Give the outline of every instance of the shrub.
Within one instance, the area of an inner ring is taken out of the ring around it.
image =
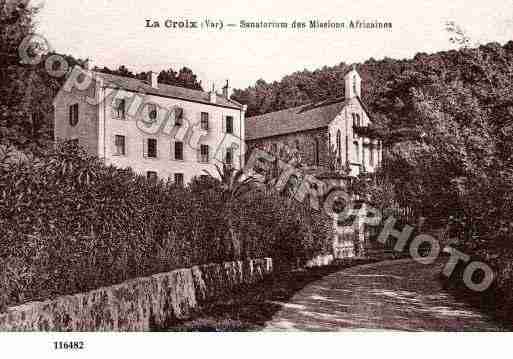
[[[127,279],[199,264],[233,260],[233,250],[227,237],[227,206],[218,180],[200,178],[195,179],[185,188],[163,181],[153,183],[127,169],[122,169],[106,166],[71,143],[65,143],[30,161],[4,163],[0,168],[0,258],[2,266],[0,272],[0,306],[44,299],[59,295],[80,292],[120,282]],[[326,250],[326,221],[318,214],[277,194],[259,190],[244,195],[234,203],[233,227],[244,244],[242,258],[270,256],[278,260],[296,261]]]

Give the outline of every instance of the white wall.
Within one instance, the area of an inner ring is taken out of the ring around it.
[[[213,174],[217,173],[213,163],[221,164],[213,158],[222,160],[226,147],[233,143],[238,145],[239,150],[234,153],[233,165],[238,168],[244,160],[240,158],[244,133],[241,123],[244,119],[244,112],[240,110],[182,100],[152,96],[146,96],[143,103],[152,102],[167,109],[176,106],[183,108],[184,114],[184,126],[177,132],[179,128],[174,126],[174,118],[170,118],[168,123],[169,127],[163,127],[168,131],[162,131],[152,134],[157,126],[141,130],[141,122],[127,116],[126,120],[112,118],[111,111],[112,101],[106,101],[102,107],[105,112],[105,160],[107,164],[112,164],[121,168],[131,167],[136,172],[144,174],[148,171],[155,171],[160,178],[174,178],[174,173],[183,173],[185,183],[189,182],[194,176],[205,175],[204,169]],[[209,112],[209,130],[197,141],[189,134],[194,133],[198,134],[201,112]],[[149,138],[157,138],[157,158],[144,157],[144,142]],[[198,162],[197,153],[200,143],[209,145],[209,150],[210,163],[206,164]],[[125,136],[126,155],[115,155],[115,135],[121,135]],[[183,143],[183,160],[175,160],[173,142],[181,139]],[[233,116],[233,135],[227,135],[224,131],[224,123],[226,116]],[[190,130],[187,136],[183,136],[184,131],[187,122],[192,126],[198,126]],[[132,97],[134,93],[118,93],[116,97]],[[163,120],[165,116],[166,110],[160,109],[158,119]],[[130,100],[127,98],[127,107],[130,107]],[[143,111],[143,116],[147,116],[147,111]],[[165,126],[165,121],[160,121]]]
[[[345,164],[346,158],[345,142],[347,135],[348,145],[348,158],[351,165],[351,171],[350,175],[356,176],[359,172],[364,160],[367,172],[373,172],[378,166],[378,154],[380,159],[382,155],[377,152],[377,140],[372,140],[374,146],[374,166],[370,162],[370,148],[364,144],[368,145],[371,140],[359,136],[353,136],[353,124],[352,113],[359,114],[362,127],[370,125],[370,120],[357,98],[353,97],[344,109],[329,125],[329,130],[332,146],[337,146],[337,131],[340,130],[341,134],[341,144],[342,164]],[[354,142],[357,142],[359,153],[355,153]]]

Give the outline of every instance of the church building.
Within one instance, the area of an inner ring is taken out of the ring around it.
[[[367,130],[372,121],[372,117],[361,98],[361,77],[354,68],[345,75],[345,97],[332,99],[247,118],[245,128],[245,134],[248,153],[254,148],[259,148],[283,158],[287,152],[292,152],[296,155],[298,164],[304,168],[335,168],[341,171],[346,170],[348,175],[355,176],[365,172],[370,174],[380,165],[382,158],[381,140],[370,137]]]
[[[361,77],[354,68],[345,75],[345,92],[344,97],[319,102],[248,118],[246,119],[245,134],[248,154],[255,148],[261,149],[299,168],[304,172],[335,185],[344,187],[349,179],[364,173],[372,173],[380,166],[382,159],[382,144],[380,139],[374,135],[369,126],[372,122],[372,117],[361,98]],[[334,258],[342,258],[365,255],[367,242],[367,237],[363,222],[355,223],[341,223],[335,219],[334,223],[333,254]]]

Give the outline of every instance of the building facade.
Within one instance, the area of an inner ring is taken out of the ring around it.
[[[257,147],[282,156],[285,151],[292,151],[298,157],[297,161],[304,167],[335,167],[339,169],[347,169],[351,177],[364,172],[372,173],[380,165],[382,158],[381,140],[368,136],[366,130],[372,122],[371,116],[361,99],[361,79],[357,71],[354,69],[345,75],[345,97],[319,102],[248,118],[246,122],[246,141],[249,149]]]
[[[227,163],[239,169],[244,163],[243,145],[245,136],[244,121],[246,107],[230,99],[228,85],[221,94],[214,91],[207,92],[182,88],[158,83],[156,74],[151,72],[147,81],[88,71],[76,76],[72,74],[54,100],[54,140],[74,140],[89,153],[97,156],[109,164],[122,168],[132,168],[135,172],[151,178],[170,179],[178,183],[188,183],[193,177],[205,175],[205,170],[215,175],[215,164]]]
[[[382,143],[368,128],[372,123],[372,118],[361,98],[361,78],[354,68],[345,77],[345,93],[344,97],[301,106],[246,119],[246,139],[249,153],[255,147],[276,155],[279,158],[304,169],[305,173],[316,176],[320,180],[329,182],[328,188],[334,183],[337,187],[344,188],[350,178],[365,173],[372,173],[380,166],[382,159]],[[358,221],[342,221],[334,220],[333,254],[335,258],[342,258],[365,254],[365,246],[366,230],[363,222],[359,217]]]

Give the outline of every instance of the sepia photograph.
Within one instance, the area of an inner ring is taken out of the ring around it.
[[[370,347],[373,356],[412,357],[396,348],[408,340],[416,352],[454,349],[454,355],[474,356],[477,344],[501,338],[505,349],[513,324],[513,5],[510,0],[471,1],[337,0],[316,2],[225,0],[221,1],[49,0],[0,0],[0,345],[35,354],[80,353],[88,357],[109,354],[140,357],[150,345],[154,355],[166,354],[170,344],[175,356],[203,357],[363,355],[358,348]],[[286,345],[292,352],[269,349]],[[420,331],[429,337],[408,336]]]

